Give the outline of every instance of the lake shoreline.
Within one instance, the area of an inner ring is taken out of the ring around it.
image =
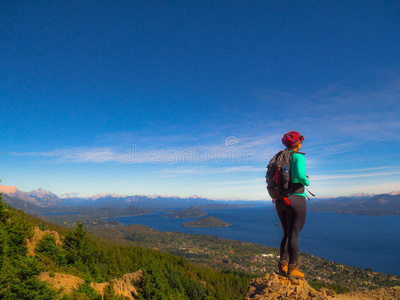
[[[400,247],[400,241],[392,241],[392,236],[396,233],[394,228],[400,223],[400,216],[375,216],[371,218],[365,215],[359,216],[337,214],[330,212],[308,212],[306,224],[300,235],[299,242],[301,251],[336,262],[363,268],[371,268],[375,271],[390,274],[400,275],[400,263],[396,259],[397,255],[396,248]],[[209,216],[213,216],[233,225],[228,227],[212,228],[199,228],[181,227],[182,219],[168,218],[162,218],[161,213],[157,214],[130,217],[110,218],[124,225],[135,224],[145,225],[156,230],[181,232],[191,234],[204,234],[216,236],[225,239],[254,243],[271,247],[279,247],[283,232],[281,227],[274,224],[280,222],[275,211],[269,208],[256,209],[252,208],[243,209],[205,210]],[[364,245],[363,247],[357,245]]]

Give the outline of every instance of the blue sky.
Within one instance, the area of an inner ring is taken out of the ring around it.
[[[286,131],[297,130],[306,137],[302,149],[306,154],[307,171],[311,179],[310,189],[319,196],[337,196],[358,193],[382,193],[400,189],[400,6],[399,1],[96,1],[2,1],[0,5],[0,166],[2,185],[14,185],[27,192],[40,187],[61,195],[91,195],[101,193],[133,194],[194,195],[221,199],[269,199],[265,189],[265,167],[272,155],[282,148],[281,137]]]

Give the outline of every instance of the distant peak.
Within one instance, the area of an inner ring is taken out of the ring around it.
[[[162,195],[154,194],[152,195],[143,195],[143,196],[151,199],[162,198],[174,198],[176,199],[180,197],[173,195]]]
[[[111,197],[112,198],[125,198],[128,196],[124,195],[115,194],[107,193],[108,194],[104,193],[100,193],[94,196],[85,197],[85,198],[90,199],[94,201],[101,198]]]
[[[352,194],[348,196],[350,197],[368,197],[376,195],[373,193],[355,193],[357,194]]]
[[[36,193],[45,194],[53,194],[52,192],[44,190],[45,189],[39,188],[36,190],[34,190],[29,193],[34,194],[38,194]]]
[[[4,186],[0,185],[0,192],[7,194],[11,194],[15,193],[20,190],[14,186]]]

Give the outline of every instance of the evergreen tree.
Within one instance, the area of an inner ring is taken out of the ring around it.
[[[76,226],[75,230],[68,232],[65,236],[63,243],[64,248],[66,251],[66,257],[68,264],[72,265],[75,267],[85,275],[86,279],[98,280],[100,276],[99,271],[94,259],[95,257],[95,246],[86,235],[86,232],[83,228],[83,223],[79,222]]]
[[[112,242],[108,241],[96,242],[85,231],[82,223],[78,223],[75,230],[64,233],[63,247],[57,246],[53,235],[45,235],[42,240],[38,242],[36,249],[36,257],[28,257],[25,242],[32,234],[33,222],[40,225],[43,229],[54,226],[43,221],[31,217],[29,223],[25,214],[8,207],[0,199],[0,299],[57,299],[60,295],[36,277],[43,270],[49,270],[77,275],[86,280],[85,284],[81,285],[78,290],[71,294],[62,296],[64,300],[77,299],[100,299],[90,286],[90,281],[104,282],[119,277],[124,274],[142,270],[143,274],[138,282],[134,282],[139,294],[136,298],[145,299],[165,300],[170,299],[179,300],[204,299],[208,300],[225,299],[241,299],[246,290],[250,277],[243,274],[224,273],[188,264],[184,258],[144,248],[128,246],[117,246]],[[112,300],[122,300],[123,296],[116,296],[111,284],[105,291],[103,299]]]
[[[165,279],[161,276],[162,272],[157,265],[152,259],[147,265],[143,271],[143,274],[140,281],[137,285],[139,294],[137,299],[143,300],[147,299],[162,300],[169,300],[169,288],[168,284]]]
[[[0,224],[5,225],[9,217],[9,213],[6,209],[6,207],[5,203],[2,202],[2,193],[0,193]]]
[[[26,238],[30,237],[31,233],[29,229],[33,226],[26,219],[22,213],[10,213],[11,209],[7,208],[0,198],[0,299],[11,300],[17,299],[26,300],[30,299],[41,300],[51,300],[56,299],[58,293],[52,289],[45,283],[39,280],[37,276],[41,270],[39,262],[36,257],[26,257],[27,249],[25,244]]]
[[[66,255],[65,251],[58,246],[56,245],[56,241],[55,237],[51,234],[47,234],[37,243],[36,248],[36,254],[39,256],[44,255],[51,258],[57,265],[61,266],[65,266],[67,263]]]

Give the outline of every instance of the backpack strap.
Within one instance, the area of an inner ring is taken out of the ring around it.
[[[296,153],[303,154],[301,155],[306,155],[306,153],[302,152],[299,151],[295,152],[292,150],[290,150],[286,148],[285,150],[289,151],[291,154]]]

